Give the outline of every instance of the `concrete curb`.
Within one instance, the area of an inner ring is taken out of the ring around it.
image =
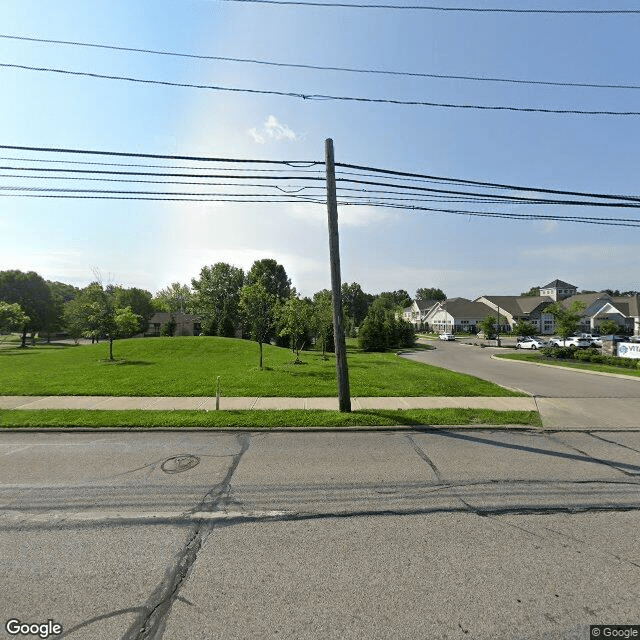
[[[532,362],[521,360],[514,360],[506,358],[502,358],[494,354],[491,355],[491,359],[495,359],[502,362],[512,362],[525,364],[540,367],[549,367],[557,370],[558,369],[593,375],[597,375],[607,377],[621,378],[627,380],[634,380],[640,383],[640,376],[633,376],[629,375],[595,371],[581,369],[573,367],[568,367],[561,365],[553,365],[549,364]]]

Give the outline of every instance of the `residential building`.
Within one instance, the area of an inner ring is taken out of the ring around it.
[[[201,334],[201,323],[199,318],[193,315],[181,312],[170,313],[168,312],[157,312],[151,317],[148,329],[144,336],[160,336],[162,327],[170,321],[171,317],[176,321],[176,327],[174,333],[175,336],[196,336]]]
[[[413,301],[412,305],[403,309],[403,318],[407,321],[413,324],[416,329],[418,329],[426,322],[426,318],[430,311],[434,308],[437,303],[436,299],[435,300]]]
[[[539,333],[550,334],[554,332],[555,326],[553,315],[543,313],[546,307],[553,303],[553,299],[549,296],[482,296],[476,299],[476,302],[480,302],[490,307],[494,316],[500,315],[503,320],[500,327],[510,332],[518,321],[525,321],[534,325]]]
[[[460,331],[476,333],[480,322],[488,315],[494,314],[494,309],[483,303],[458,297],[436,303],[427,314],[425,320],[435,332],[453,332]]]
[[[557,279],[542,287],[540,287],[540,296],[548,296],[555,302],[577,294],[577,287],[563,281]]]

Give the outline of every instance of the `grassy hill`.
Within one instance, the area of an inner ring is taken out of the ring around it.
[[[335,361],[331,354],[326,362],[318,352],[302,352],[301,357],[305,364],[293,365],[295,357],[290,350],[268,345],[264,346],[264,371],[258,369],[258,346],[255,342],[206,336],[119,340],[114,345],[115,362],[108,362],[108,344],[69,346],[44,345],[22,349],[12,347],[0,349],[0,395],[101,395],[124,396],[215,396],[218,375],[223,396],[300,397],[337,397]],[[514,396],[521,395],[475,377],[403,359],[392,353],[362,353],[355,349],[348,349],[351,396]]]

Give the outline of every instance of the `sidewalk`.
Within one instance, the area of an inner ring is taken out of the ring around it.
[[[216,397],[118,397],[96,396],[0,396],[0,409],[78,409],[101,410],[216,410]],[[528,397],[357,397],[351,399],[352,410],[369,409],[425,409],[458,408],[532,411],[538,411],[534,398]],[[305,409],[338,410],[338,397],[302,398],[272,397],[221,397],[219,403],[220,410],[281,409]]]

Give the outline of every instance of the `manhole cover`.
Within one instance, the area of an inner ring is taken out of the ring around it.
[[[177,473],[189,470],[193,468],[199,464],[200,460],[197,456],[189,454],[182,455],[171,457],[164,461],[161,466],[162,470],[166,473]]]

